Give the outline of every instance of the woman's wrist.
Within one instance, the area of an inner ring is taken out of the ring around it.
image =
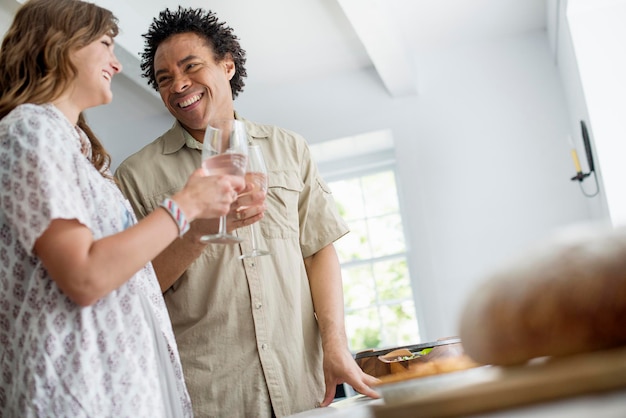
[[[191,221],[186,216],[184,212],[179,206],[177,202],[171,198],[166,198],[160,205],[160,207],[164,208],[172,218],[175,222],[178,228],[179,232],[179,237],[181,237],[189,230]]]

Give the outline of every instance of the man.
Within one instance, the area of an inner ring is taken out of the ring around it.
[[[239,208],[232,210],[228,217],[229,228],[246,237],[248,230],[240,227],[261,220],[262,239],[271,251],[270,256],[240,260],[238,256],[246,245],[202,244],[197,238],[216,230],[215,222],[194,222],[189,232],[175,242],[153,262],[173,324],[195,416],[259,417],[283,416],[331,403],[338,383],[346,382],[359,392],[372,397],[379,397],[370,387],[377,380],[362,372],[348,350],[344,324],[341,273],[333,242],[349,231],[337,213],[333,199],[310,156],[306,142],[298,135],[280,128],[245,121],[249,139],[262,148],[268,168],[269,188],[266,201],[256,195],[238,197]],[[121,164],[115,175],[140,218],[156,208],[165,196],[179,189],[190,172],[200,165],[200,147],[209,120],[239,117],[235,112],[233,100],[243,88],[245,75],[245,54],[231,28],[219,21],[212,11],[179,8],[175,11],[163,10],[144,36],[146,41],[141,67],[150,84],[159,92],[166,107],[177,120],[170,130]]]

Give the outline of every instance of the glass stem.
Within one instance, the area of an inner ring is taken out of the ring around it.
[[[226,216],[221,216],[219,222],[219,235],[226,235],[227,233],[226,223],[227,219]]]
[[[252,246],[253,251],[257,250],[257,241],[256,228],[257,224],[255,223],[250,225],[251,247]]]

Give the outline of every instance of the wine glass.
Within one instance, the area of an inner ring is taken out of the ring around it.
[[[256,145],[248,145],[248,154],[247,167],[245,176],[246,180],[246,184],[252,185],[252,191],[260,190],[267,192],[268,183],[267,174],[267,170],[260,146]],[[239,258],[241,259],[258,256],[269,255],[270,251],[262,247],[259,241],[260,235],[260,231],[258,228],[258,221],[249,226],[251,248],[249,252],[243,253]]]
[[[244,123],[236,119],[212,120],[206,130],[202,150],[202,166],[212,175],[220,175],[227,174],[231,175],[244,176],[246,167],[248,141]],[[200,241],[213,243],[230,244],[241,242],[242,239],[233,234],[229,234],[226,228],[226,216],[220,216],[218,234],[201,236]]]

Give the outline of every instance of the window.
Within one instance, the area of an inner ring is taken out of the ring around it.
[[[332,191],[340,213],[352,231],[336,243],[342,271],[347,332],[351,351],[355,352],[369,348],[393,347],[401,345],[413,344],[419,341],[419,334],[407,258],[405,238],[398,196],[391,136],[387,130],[336,140],[312,146],[313,155]]]

